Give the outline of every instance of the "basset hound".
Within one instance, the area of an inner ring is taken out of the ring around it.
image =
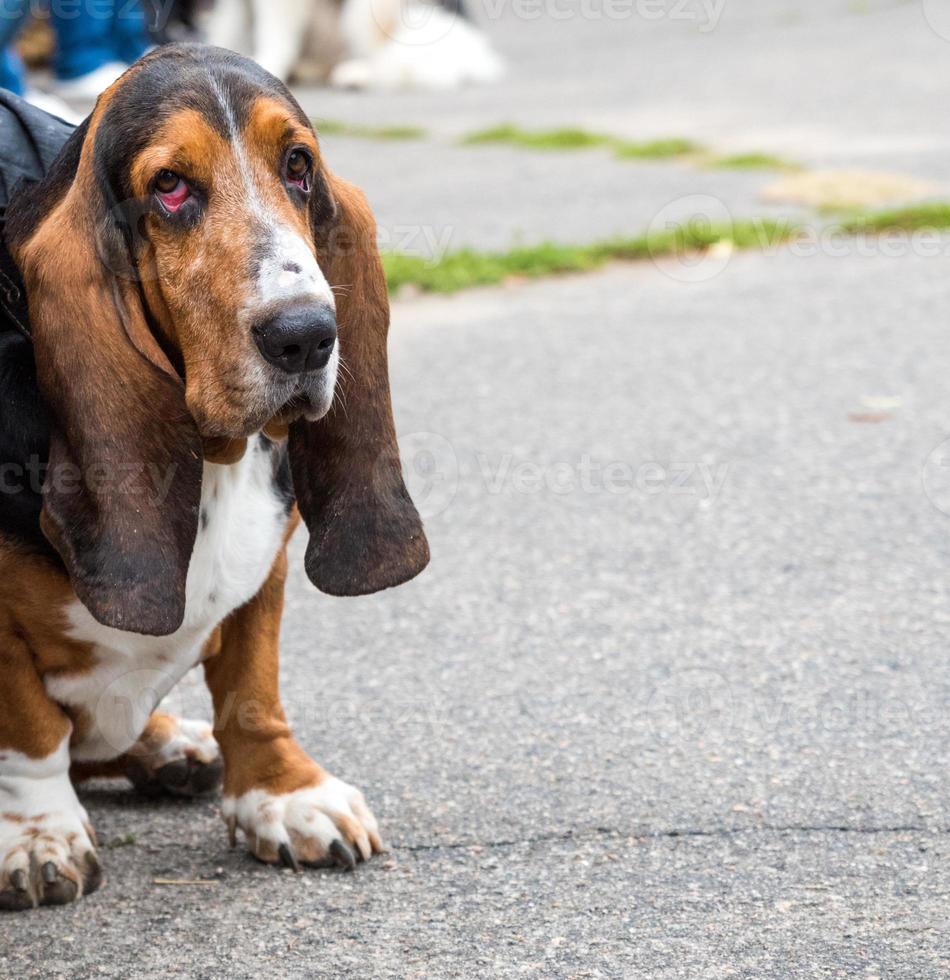
[[[429,558],[426,537],[402,479],[391,408],[387,361],[388,301],[371,212],[360,190],[329,171],[308,117],[281,83],[245,57],[199,44],[160,48],[135,64],[100,97],[93,113],[74,131],[7,95],[0,102],[1,165],[19,180],[9,193],[0,256],[0,909],[13,910],[68,902],[95,890],[102,880],[94,833],[73,783],[95,775],[128,776],[137,786],[191,795],[223,785],[222,812],[233,842],[239,829],[255,857],[272,864],[353,866],[382,848],[377,824],[360,791],[324,771],[292,737],[278,693],[278,645],[289,537],[302,518],[309,532],[305,570],[316,587],[334,596],[365,594],[400,584],[422,571]],[[213,727],[154,710],[186,671],[201,662],[214,707]]]

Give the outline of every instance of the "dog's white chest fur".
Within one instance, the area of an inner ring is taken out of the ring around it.
[[[273,453],[265,439],[250,439],[243,460],[228,466],[205,463],[198,533],[187,577],[186,610],[183,625],[171,636],[153,637],[121,631],[99,624],[78,600],[67,609],[71,637],[94,645],[95,665],[87,672],[47,677],[46,688],[53,700],[82,709],[90,724],[81,742],[73,747],[73,759],[111,759],[127,750],[140,734],[150,713],[186,671],[196,664],[211,632],[228,614],[251,599],[263,585],[281,545],[287,524],[287,506],[275,483]]]

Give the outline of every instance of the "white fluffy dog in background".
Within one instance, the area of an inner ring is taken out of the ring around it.
[[[493,82],[503,75],[503,63],[484,34],[471,22],[460,0],[321,0],[216,0],[204,26],[209,42],[250,56],[278,78],[305,81],[325,81],[340,87],[390,89],[407,88],[448,89],[471,83]]]

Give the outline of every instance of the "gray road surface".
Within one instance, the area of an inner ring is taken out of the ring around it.
[[[950,518],[927,497],[946,507],[947,472],[926,462],[947,432],[949,355],[941,314],[945,260],[738,255],[713,280],[685,287],[649,266],[397,307],[393,343],[399,425],[417,473],[435,556],[431,571],[401,591],[346,603],[318,596],[296,575],[286,625],[283,663],[289,708],[302,740],[331,768],[366,788],[393,845],[392,854],[352,876],[269,872],[228,849],[213,804],[151,805],[105,788],[85,796],[105,846],[108,880],[102,894],[73,908],[2,920],[7,976],[325,976],[937,977],[945,967],[950,813],[945,635],[950,615]],[[868,395],[902,398],[885,423],[858,422]],[[155,886],[155,877],[215,877],[216,886]],[[172,704],[199,701],[197,679]],[[109,849],[132,832],[135,844]]]

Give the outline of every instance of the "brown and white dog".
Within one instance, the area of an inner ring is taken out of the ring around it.
[[[493,83],[504,75],[504,64],[488,37],[471,16],[467,0],[215,0],[203,26],[209,42],[249,55],[281,80],[293,79],[303,82],[328,82],[336,87],[380,90],[409,89],[449,90],[469,84]]]
[[[68,902],[97,888],[101,876],[93,831],[72,783],[88,776],[127,774],[135,783],[187,793],[210,789],[223,774],[223,814],[232,835],[240,828],[253,855],[268,863],[352,866],[382,847],[376,822],[359,791],[324,771],[292,737],[278,694],[278,643],[289,537],[302,516],[310,532],[305,569],[318,588],[333,595],[363,594],[400,584],[428,563],[427,540],[402,480],[391,412],[386,351],[388,302],[371,213],[360,190],[329,172],[309,120],[281,83],[241,56],[213,48],[187,45],[162,48],[137,63],[101,96],[91,116],[70,136],[45,178],[14,193],[6,215],[6,243],[25,286],[29,323],[16,313],[17,285],[6,278],[6,311],[22,330],[0,333],[2,492],[0,496],[0,909]],[[153,711],[174,684],[200,661],[215,705],[215,728]]]

